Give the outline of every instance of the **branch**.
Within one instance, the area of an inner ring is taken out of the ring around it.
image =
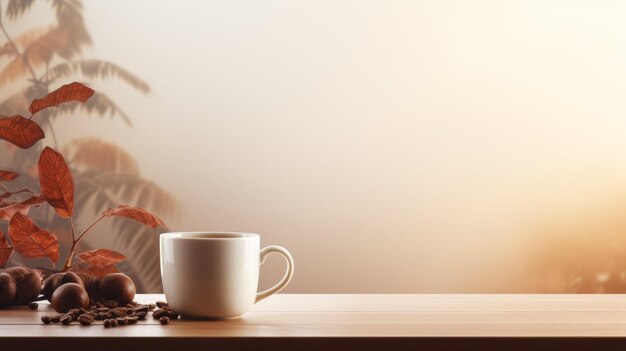
[[[104,214],[100,217],[80,234],[78,238],[74,239],[74,231],[72,230],[73,243],[70,249],[65,263],[62,271],[67,271],[74,266],[72,263],[72,259],[75,253],[78,244],[83,237],[100,221],[106,216]],[[72,229],[73,227],[73,221],[71,216],[70,219],[72,222]]]

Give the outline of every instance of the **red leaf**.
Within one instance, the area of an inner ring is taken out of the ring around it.
[[[45,134],[39,125],[33,121],[25,118],[19,115],[17,115],[10,117],[0,117],[0,139],[4,139],[23,149],[27,149],[34,145],[38,141],[44,138]]]
[[[14,249],[14,247],[9,245],[1,230],[0,232],[0,266],[4,266],[9,259]]]
[[[3,170],[0,170],[0,180],[9,181],[11,181],[15,179],[19,176],[19,174],[15,172]]]
[[[118,252],[106,249],[98,249],[84,252],[78,255],[78,257],[81,261],[86,262],[92,265],[101,266],[116,264],[126,259],[126,256]]]
[[[70,268],[70,271],[77,273],[81,273],[91,275],[101,279],[108,274],[113,273],[118,273],[118,271],[114,264],[102,266],[98,266],[90,264],[86,262],[81,262]]]
[[[0,248],[6,248],[10,246],[1,230],[0,232]]]
[[[42,195],[33,195],[28,198],[22,201],[12,203],[8,203],[0,202],[0,220],[8,220],[12,218],[14,214],[19,212],[24,215],[28,214],[29,210],[33,207],[39,206],[45,202],[45,200]],[[7,194],[11,195],[11,193],[5,193],[0,195],[0,199]]]
[[[38,163],[39,175],[39,180],[42,193],[47,202],[53,207],[59,216],[66,218],[73,216],[74,212],[74,195],[75,187],[71,172],[63,156],[48,146],[41,153]]]
[[[137,221],[149,227],[154,228],[161,227],[167,229],[167,227],[163,221],[159,218],[153,214],[146,210],[141,208],[123,205],[116,208],[112,208],[104,212],[103,215],[107,217],[117,216],[129,218]]]
[[[28,217],[18,212],[14,214],[9,223],[9,235],[12,241],[16,251],[26,258],[31,258],[48,257],[54,264],[58,260],[59,254],[59,249],[58,238],[52,233],[40,228]]]
[[[10,257],[14,250],[14,247],[10,246],[8,247],[1,247],[0,250],[0,266],[4,266],[8,261]]]
[[[78,82],[74,82],[63,86],[50,93],[43,98],[33,100],[28,110],[33,114],[45,108],[58,105],[67,102],[74,101],[85,102],[94,94],[94,90]]]

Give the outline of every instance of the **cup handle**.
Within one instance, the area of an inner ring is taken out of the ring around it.
[[[271,295],[278,292],[288,285],[288,284],[292,278],[294,270],[294,262],[292,257],[290,253],[284,248],[280,246],[272,245],[264,248],[260,251],[260,264],[263,264],[267,256],[273,253],[277,253],[281,255],[286,259],[287,263],[287,270],[285,274],[281,280],[273,287],[263,291],[257,293],[255,303],[258,302]]]

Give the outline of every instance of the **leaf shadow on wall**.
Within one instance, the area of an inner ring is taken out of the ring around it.
[[[29,115],[25,108],[33,98],[47,95],[50,89],[69,79],[85,82],[107,79],[117,79],[142,94],[150,93],[150,86],[140,78],[114,63],[92,58],[83,58],[83,49],[91,45],[91,38],[84,23],[82,2],[78,0],[64,1],[46,1],[35,6],[47,6],[53,24],[42,30],[42,23],[22,33],[12,33],[10,24],[18,21],[33,8],[33,1],[10,0],[0,15],[0,22],[7,33],[0,48],[0,82],[7,97],[0,104],[0,114],[7,116],[18,114]],[[177,200],[167,191],[143,176],[134,157],[120,146],[95,137],[85,137],[67,142],[57,139],[54,120],[79,112],[84,116],[119,118],[130,128],[132,119],[106,93],[98,92],[85,104],[68,104],[41,112],[37,115],[38,121],[56,149],[61,149],[70,166],[76,185],[76,207],[80,209],[80,219],[86,221],[99,216],[104,210],[122,203],[151,209],[169,220],[176,219],[178,212]],[[132,277],[136,284],[139,292],[158,292],[162,290],[160,280],[157,230],[127,221],[120,221],[96,230],[95,236],[106,239],[129,258],[117,267]],[[2,166],[22,174],[13,184],[24,188],[38,189],[36,161],[44,145],[39,143],[26,151],[9,145],[0,155]],[[54,214],[52,209],[46,207],[33,209],[31,215],[38,223],[59,234],[62,255],[66,255],[71,244],[65,240],[70,237],[66,223]],[[50,267],[50,262],[42,259],[24,261],[14,255],[11,263],[32,266]],[[83,241],[78,250],[83,251],[93,248]],[[0,229],[6,230],[6,223],[0,222]]]

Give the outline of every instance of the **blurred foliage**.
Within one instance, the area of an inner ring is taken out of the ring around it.
[[[539,291],[547,293],[626,293],[626,215],[626,203],[602,203],[593,207],[567,214],[554,214],[549,223],[544,223],[536,234],[533,261],[537,279],[540,283]]]
[[[6,3],[0,3],[0,28],[5,41],[0,47],[0,84],[6,99],[0,102],[0,114],[7,116],[18,114],[28,116],[28,107],[31,100],[45,95],[53,89],[69,81],[78,80],[87,85],[96,80],[117,79],[142,94],[150,93],[150,86],[140,78],[114,63],[92,58],[82,58],[83,52],[92,42],[83,17],[83,6],[81,0],[41,0],[36,3],[49,6],[53,19],[53,24],[44,28],[34,28],[14,36],[7,25],[21,19],[36,4],[35,0],[10,0]],[[103,211],[120,203],[147,208],[169,221],[177,216],[178,207],[176,199],[168,192],[142,176],[137,163],[133,156],[118,145],[92,137],[85,137],[62,144],[55,135],[54,122],[57,118],[77,113],[88,116],[118,118],[131,127],[131,118],[106,93],[98,92],[85,104],[66,104],[54,109],[49,109],[37,115],[37,121],[52,141],[55,148],[62,150],[73,172],[76,184],[76,207],[81,211],[79,217],[97,216]],[[129,259],[118,267],[132,277],[141,292],[161,292],[158,247],[158,234],[155,230],[124,221],[98,230],[101,235],[107,235]],[[14,183],[17,188],[38,189],[36,160],[44,145],[40,143],[28,150],[17,149],[7,143],[2,143],[6,150],[0,153],[0,163],[3,169],[10,169],[22,174]],[[32,210],[31,214],[37,222],[58,233],[65,233],[68,226],[47,207]],[[16,264],[45,265],[45,261],[33,260],[28,262],[12,262]],[[62,255],[67,253],[69,243],[62,242]],[[84,245],[80,250],[88,250]]]

